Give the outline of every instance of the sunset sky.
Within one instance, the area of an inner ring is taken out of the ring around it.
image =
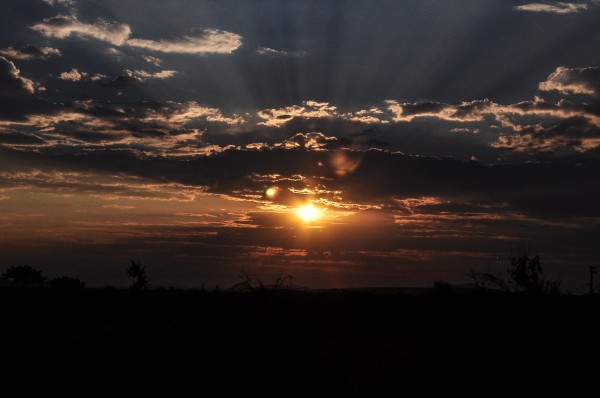
[[[309,287],[390,286],[430,286],[436,280],[468,284],[467,269],[500,271],[524,242],[540,257],[548,275],[561,279],[566,290],[585,290],[587,266],[600,262],[600,1],[535,2],[500,0],[319,1],[175,0],[5,0],[0,5],[0,268],[26,264],[42,269],[47,276],[76,276],[91,286],[127,286],[126,269],[131,258],[145,264],[152,286],[231,286],[241,271],[253,272],[268,283],[280,275],[292,275],[296,284]]]

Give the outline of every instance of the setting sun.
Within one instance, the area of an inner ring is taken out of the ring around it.
[[[321,218],[323,211],[320,209],[309,203],[299,207],[296,210],[296,215],[302,220],[307,223],[315,221]]]

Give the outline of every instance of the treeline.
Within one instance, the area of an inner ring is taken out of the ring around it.
[[[561,285],[560,281],[545,277],[540,255],[530,256],[525,249],[518,255],[508,257],[508,267],[502,272],[485,272],[469,269],[467,275],[473,282],[474,288],[478,290],[531,295],[554,295],[561,294]],[[66,290],[74,290],[85,289],[86,283],[76,278],[66,276],[50,279],[43,275],[42,271],[29,266],[11,266],[1,274],[0,285],[5,287],[34,288],[47,287]],[[256,292],[268,290],[287,289],[293,289],[293,275],[278,276],[272,284],[265,283],[256,275],[248,271],[242,271],[238,276],[240,282],[231,286],[228,290],[244,292]],[[130,265],[125,271],[131,282],[129,288],[133,290],[145,290],[149,288],[149,279],[146,272],[146,268],[138,261],[130,260]],[[452,294],[455,289],[446,282],[439,280],[434,282],[433,290],[438,293]],[[594,286],[590,283],[590,294],[594,294]],[[219,286],[215,286],[215,290],[219,290]],[[200,290],[205,290],[203,285]]]

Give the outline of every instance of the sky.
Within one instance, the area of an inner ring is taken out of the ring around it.
[[[267,283],[290,274],[296,284],[308,287],[429,286],[438,279],[455,284],[469,283],[467,270],[501,271],[523,246],[540,257],[547,275],[561,280],[568,291],[585,291],[588,266],[599,263],[600,206],[600,1],[417,0],[413,1],[177,0],[5,0],[0,3],[0,266],[29,265],[42,269],[48,277],[69,276],[85,280],[89,286],[128,286],[126,270],[131,259],[142,262],[153,286],[194,287],[235,284],[241,271],[254,273]]]

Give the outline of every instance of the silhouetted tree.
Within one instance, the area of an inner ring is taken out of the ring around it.
[[[532,294],[558,294],[560,291],[560,281],[545,280],[543,273],[540,256],[538,255],[532,257],[528,255],[526,250],[523,250],[522,255],[509,257],[510,265],[506,271],[506,275],[496,273],[484,272],[477,272],[473,270],[469,270],[469,275],[475,282],[477,286],[484,288],[493,287],[505,291],[510,292]]]
[[[42,275],[41,271],[29,266],[13,266],[10,267],[2,273],[2,277],[9,280],[15,285],[21,287],[43,287],[43,284],[46,279],[46,277]]]
[[[454,293],[454,289],[453,288],[448,282],[441,280],[435,280],[433,284],[433,292],[434,294],[445,295],[449,295]]]
[[[127,276],[134,279],[131,285],[131,289],[148,289],[148,280],[146,275],[145,268],[138,262],[131,260],[131,264],[127,271]]]
[[[80,290],[85,288],[85,283],[77,278],[67,277],[60,277],[58,278],[53,278],[50,282],[50,287],[54,289],[67,290]]]

